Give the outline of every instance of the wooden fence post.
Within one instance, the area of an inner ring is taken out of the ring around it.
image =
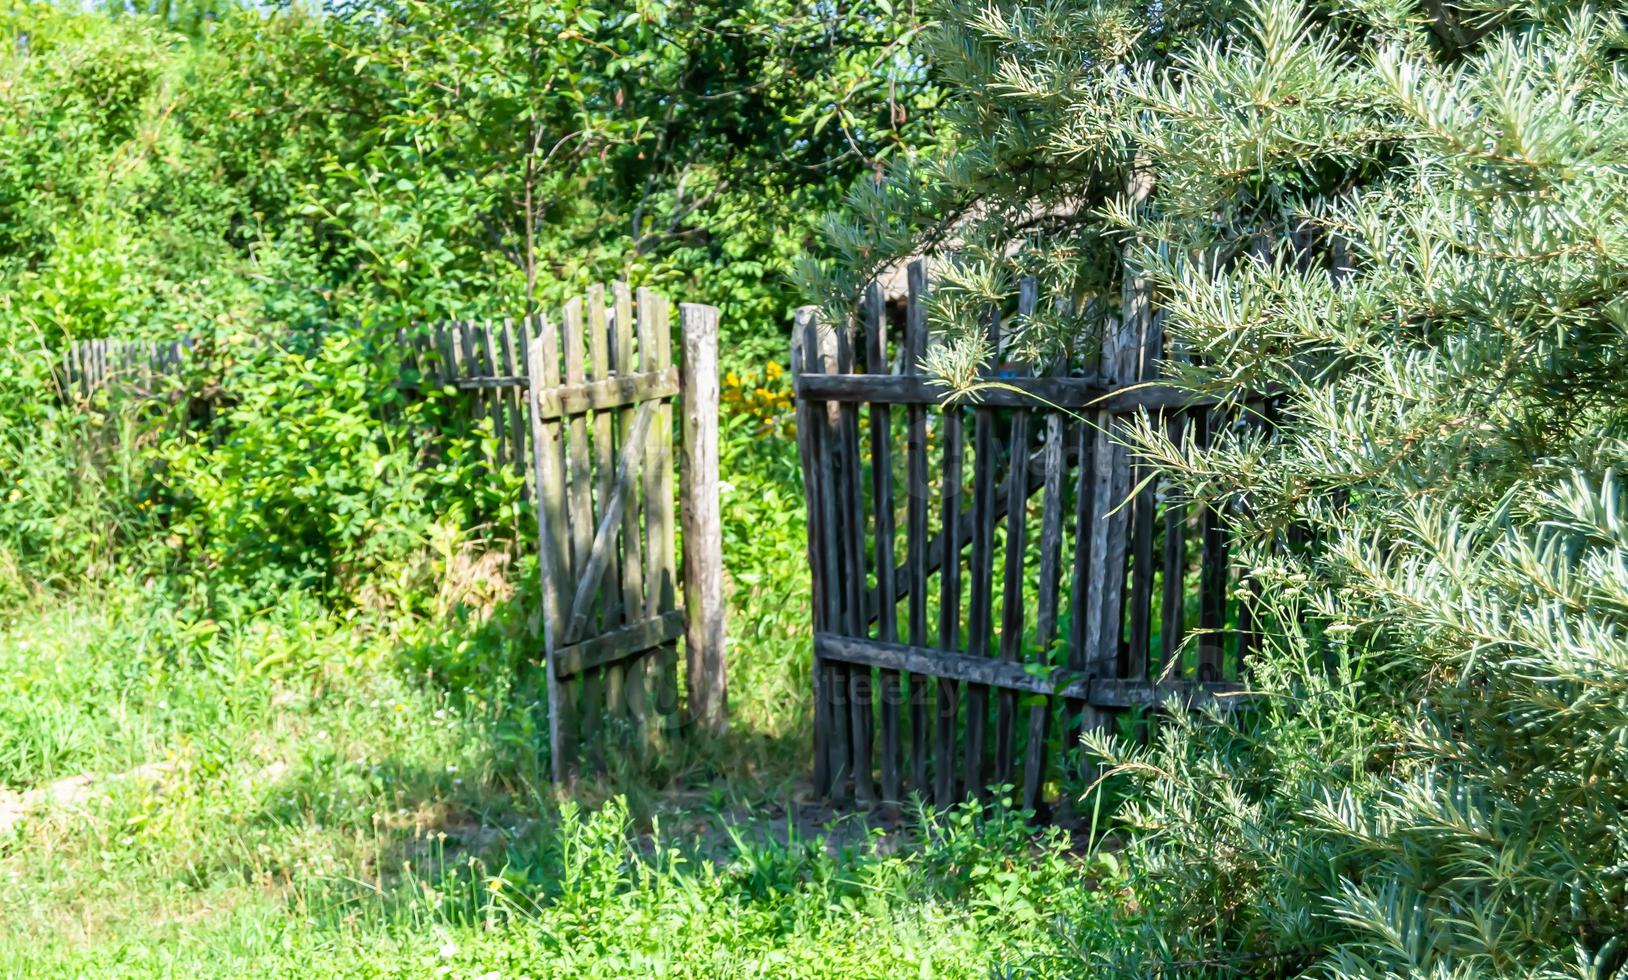
[[[681,304],[681,319],[684,353],[682,372],[684,464],[681,468],[681,523],[683,536],[688,694],[688,719],[710,733],[721,734],[727,729],[727,691],[725,653],[725,617],[722,582],[723,569],[720,500],[718,408],[719,404],[718,345],[719,311],[714,307],[696,304]]]

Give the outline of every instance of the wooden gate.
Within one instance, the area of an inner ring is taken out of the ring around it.
[[[1235,601],[1219,515],[1174,499],[1109,436],[1126,414],[1145,409],[1202,440],[1231,411],[1152,383],[1162,344],[1157,317],[1130,309],[1086,377],[1031,377],[1026,365],[986,366],[1000,384],[977,392],[972,403],[943,405],[941,390],[919,372],[928,344],[925,310],[928,270],[919,260],[908,268],[908,297],[901,331],[890,325],[881,289],[873,284],[856,317],[859,337],[817,323],[812,307],[799,312],[792,344],[800,449],[809,509],[809,559],[814,578],[815,785],[819,793],[863,803],[901,801],[914,792],[942,808],[994,785],[1012,785],[1023,806],[1044,814],[1079,767],[1069,762],[1082,730],[1112,726],[1124,715],[1233,693],[1255,637],[1247,604]],[[1034,283],[1020,289],[1019,317],[1034,309]],[[1001,317],[992,313],[989,336],[1000,351]]]
[[[613,726],[625,727],[635,746],[647,746],[677,722],[676,640],[685,635],[691,688],[688,718],[713,728],[723,724],[721,545],[717,492],[717,309],[687,303],[680,309],[686,354],[682,372],[673,364],[671,310],[665,298],[642,288],[635,299],[624,284],[614,286],[610,304],[600,286],[565,304],[562,324],[542,317],[527,348],[528,403],[538,519],[544,644],[548,674],[553,775],[560,782],[576,768],[582,746],[601,761]],[[673,417],[675,399],[683,392],[684,408],[685,607],[681,606],[676,544]]]

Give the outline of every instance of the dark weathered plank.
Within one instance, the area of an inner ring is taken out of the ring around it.
[[[1229,572],[1225,531],[1221,516],[1215,507],[1207,505],[1200,509],[1201,541],[1199,588],[1199,632],[1198,681],[1217,681],[1223,679],[1227,582]],[[1197,416],[1198,435],[1207,444],[1215,439],[1217,430],[1226,423],[1217,411],[1209,411]]]
[[[1039,550],[1039,574],[1036,602],[1036,641],[1033,663],[1043,666],[1050,665],[1050,648],[1056,636],[1059,600],[1065,497],[1065,428],[1061,414],[1051,413],[1046,416],[1044,456],[1043,504]],[[1043,794],[1047,764],[1047,744],[1053,699],[1049,698],[1030,708],[1021,803],[1024,808],[1040,813],[1044,803]]]
[[[1121,664],[1121,675],[1132,678],[1147,677],[1150,662],[1158,658],[1151,651],[1152,606],[1156,569],[1154,559],[1155,517],[1157,505],[1156,470],[1143,462],[1132,469],[1135,496],[1131,504],[1131,547],[1130,594],[1128,602],[1130,640]],[[1163,316],[1140,312],[1149,302],[1139,293],[1135,299],[1136,322],[1140,330],[1136,347],[1135,381],[1150,382],[1156,379],[1158,371],[1157,353],[1163,349]],[[1133,282],[1132,288],[1144,292],[1148,289],[1145,283]]]
[[[820,405],[811,430],[815,464],[818,516],[822,577],[825,584],[826,619],[832,629],[848,629],[845,605],[846,552],[840,523],[845,495],[840,481],[838,427],[833,405]],[[852,721],[849,702],[851,672],[846,664],[828,663],[827,692],[830,700],[829,763],[832,796],[840,801],[853,794]],[[837,334],[826,324],[816,324],[812,334],[814,363],[803,373],[804,378],[817,372],[834,372],[837,368]]]
[[[1174,697],[1177,704],[1194,709],[1212,698],[1223,697],[1236,701],[1246,696],[1243,686],[1233,682],[1202,683],[1187,681],[1174,681],[1157,685],[1145,680],[1118,678],[1096,678],[1064,669],[1043,673],[996,659],[824,632],[815,634],[814,645],[818,657],[844,663],[926,673],[982,686],[1080,700],[1106,708],[1159,707]]]
[[[850,635],[863,635],[867,628],[865,539],[866,525],[863,496],[863,480],[857,403],[843,402],[834,405],[837,431],[837,457],[843,492],[840,502],[844,574],[843,593],[845,623]],[[853,753],[853,779],[856,799],[864,805],[876,800],[875,782],[872,767],[872,747],[874,732],[871,671],[853,670],[849,673],[850,742]],[[838,329],[836,333],[836,372],[845,374],[854,371],[854,352],[848,329]]]
[[[1161,632],[1160,652],[1155,674],[1162,677],[1167,671],[1179,671],[1176,659],[1185,632],[1184,609],[1187,560],[1185,539],[1187,520],[1187,508],[1176,487],[1166,483],[1164,491],[1164,543],[1162,561]],[[1167,420],[1167,435],[1179,446],[1184,438],[1187,421],[1186,413],[1174,413]]]
[[[974,657],[989,657],[991,650],[991,636],[993,628],[994,556],[997,457],[994,409],[981,405],[974,410],[973,521],[969,576],[969,598],[967,652]],[[988,782],[985,738],[989,692],[986,687],[975,683],[967,685],[963,753],[963,784],[967,795],[982,795]],[[999,358],[1000,319],[998,311],[989,315],[988,341],[991,349],[990,360],[984,367],[984,374],[993,374],[995,361]]]
[[[507,422],[503,413],[503,392],[499,389],[491,389],[482,396],[493,439],[489,462],[494,472],[501,473],[508,467],[507,446]],[[490,319],[481,321],[476,343],[479,361],[478,369],[481,374],[495,377],[499,372],[498,368],[497,347]]]
[[[685,303],[680,307],[683,344],[683,450],[681,519],[683,523],[688,703],[688,719],[705,731],[721,735],[727,728],[727,677],[725,657],[725,612],[723,592],[723,553],[720,503],[718,330],[720,313],[716,307]]]
[[[961,566],[961,505],[963,474],[963,422],[961,406],[945,406],[941,416],[943,451],[943,480],[941,490],[940,611],[938,646],[946,652],[960,650]],[[956,803],[956,740],[959,691],[956,680],[946,677],[937,677],[936,745],[934,769],[934,803],[942,809]]]
[[[1069,604],[1071,612],[1066,664],[1069,669],[1083,672],[1087,669],[1088,623],[1084,614],[1091,583],[1093,528],[1096,518],[1094,449],[1096,445],[1095,431],[1090,423],[1083,421],[1072,428],[1072,438],[1076,444],[1078,464],[1075,485],[1075,539],[1071,563]],[[1077,748],[1085,723],[1086,704],[1081,700],[1064,698],[1064,752],[1070,752]]]
[[[674,609],[654,618],[637,620],[556,652],[557,669],[562,677],[570,677],[612,665],[646,653],[652,648],[674,641],[683,634],[683,611]]]
[[[819,422],[813,404],[805,399],[796,399],[796,439],[804,482],[804,496],[808,503],[807,540],[807,559],[811,572],[813,619],[816,630],[836,629],[835,617],[827,613],[829,582],[824,563],[822,509],[819,501],[823,492],[814,440]],[[830,748],[833,737],[829,684],[830,666],[816,657],[811,665],[814,706],[814,738],[813,789],[818,796],[831,793],[833,768],[830,764]],[[790,366],[794,379],[811,370],[818,370],[816,326],[817,308],[806,306],[796,310],[790,346]]]
[[[521,404],[516,392],[525,390],[523,385],[520,389],[504,389],[502,393],[504,412],[508,420],[507,428],[510,434],[509,457],[521,478],[520,495],[522,504],[528,503],[532,498],[533,489],[528,477],[530,471],[529,462],[528,427],[524,425]],[[498,374],[516,374],[524,370],[524,363],[517,363],[516,354],[515,323],[512,319],[504,319],[499,335]]]
[[[907,407],[906,565],[903,592],[907,596],[908,640],[914,646],[927,645],[927,602],[929,549],[928,542],[928,509],[927,408],[917,403]],[[903,357],[905,373],[912,375],[919,374],[927,342],[925,298],[927,286],[926,263],[918,258],[907,267],[907,296],[906,329]],[[910,673],[911,787],[925,796],[931,791],[927,781],[927,762],[931,752],[927,701],[928,685],[926,677]]]
[[[870,406],[870,438],[875,539],[874,549],[878,594],[876,609],[879,637],[887,642],[899,640],[895,583],[895,505],[893,483],[891,408],[884,403]],[[902,801],[900,710],[901,677],[896,671],[883,670],[879,673],[880,693],[880,764],[882,800],[890,804]],[[887,371],[885,299],[880,284],[874,282],[868,290],[864,313],[866,369],[874,373]]]
[[[1045,409],[1049,408],[1084,409],[1111,414],[1124,414],[1144,410],[1156,412],[1215,403],[1216,399],[1158,383],[1110,385],[1092,377],[995,378],[974,389],[962,401],[984,407]],[[938,405],[944,403],[950,392],[944,385],[928,377],[872,374],[834,376],[810,375],[798,379],[796,393],[808,399],[878,403]]]
[[[1003,661],[1016,662],[1021,658],[1024,627],[1024,590],[1030,438],[1030,411],[1018,410],[1012,414],[1008,444],[1009,472],[1007,483],[1006,516],[1007,532],[1002,573],[1003,578],[999,656]],[[1004,786],[1013,782],[1017,751],[1016,723],[1017,701],[1013,692],[997,692],[993,781]],[[1037,285],[1032,277],[1020,282],[1019,316],[1026,319],[1033,315],[1037,297]],[[1025,364],[1013,367],[1014,377],[1023,377],[1029,373]]]

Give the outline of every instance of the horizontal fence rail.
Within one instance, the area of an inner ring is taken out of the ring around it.
[[[800,456],[809,500],[808,558],[814,581],[815,782],[818,793],[864,804],[901,802],[914,793],[941,807],[1010,784],[1024,807],[1046,815],[1091,771],[1077,749],[1083,730],[1145,731],[1151,713],[1236,699],[1256,635],[1230,563],[1219,514],[1185,501],[1129,455],[1118,439],[1129,415],[1146,411],[1179,439],[1189,432],[1199,441],[1248,412],[1235,403],[1201,399],[1157,382],[1157,363],[1166,353],[1158,319],[1145,310],[1124,318],[1085,377],[1035,377],[1027,364],[985,365],[991,384],[958,403],[920,368],[930,343],[926,327],[928,267],[918,260],[908,268],[908,301],[891,315],[879,287],[871,287],[851,328],[821,324],[812,308],[800,311],[792,340]],[[1036,304],[1035,284],[1024,282],[1015,310],[990,312],[990,349],[1001,351],[1005,315],[1029,316]]]

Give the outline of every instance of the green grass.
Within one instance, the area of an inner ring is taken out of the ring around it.
[[[919,815],[893,831],[774,818],[800,791],[807,750],[806,599],[774,561],[801,562],[798,552],[741,537],[733,589],[733,732],[720,742],[679,741],[656,771],[615,773],[560,796],[549,782],[537,670],[528,664],[527,607],[452,549],[397,584],[414,602],[381,600],[342,615],[296,593],[208,618],[181,586],[108,581],[93,592],[15,602],[0,623],[0,791],[13,802],[32,792],[26,815],[0,836],[0,975],[687,976],[975,976],[999,967],[1043,975],[1076,973],[1081,944],[1106,941],[1121,903],[1062,837],[1038,834],[1005,811]],[[751,485],[725,495],[737,519],[766,528],[784,502]]]

